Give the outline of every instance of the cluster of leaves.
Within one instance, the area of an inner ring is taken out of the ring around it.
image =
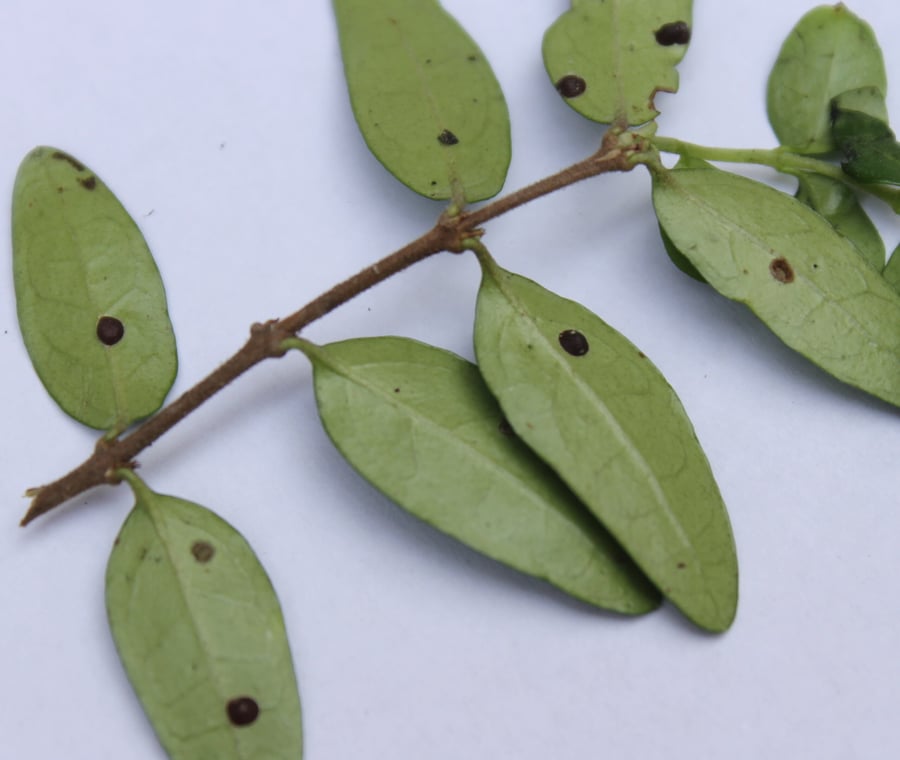
[[[483,554],[548,582],[588,604],[628,615],[648,613],[666,598],[700,628],[721,633],[733,623],[737,603],[737,559],[731,527],[711,469],[676,394],[642,351],[586,308],[500,267],[481,241],[482,230],[464,226],[456,248],[474,251],[483,269],[474,322],[475,364],[435,347],[396,337],[359,339],[321,346],[298,336],[283,339],[280,350],[298,349],[312,361],[317,406],[327,434],[358,472],[405,509]],[[666,249],[676,265],[728,297],[745,303],[786,343],[836,377],[900,406],[900,256],[885,262],[885,246],[856,197],[866,189],[899,207],[900,149],[886,120],[884,64],[870,28],[841,5],[812,10],[790,33],[769,80],[768,116],[783,147],[767,152],[715,151],[655,136],[653,94],[678,88],[674,67],[686,52],[691,30],[691,0],[637,3],[573,0],[572,7],[547,31],[542,49],[547,72],[565,102],[591,120],[612,125],[584,175],[645,164],[653,176],[653,200]],[[112,475],[130,484],[137,500],[116,541],[106,574],[109,621],[123,662],[164,746],[172,757],[298,757],[302,750],[300,706],[281,612],[273,589],[249,546],[234,529],[200,505],[152,492],[124,461]],[[20,326],[33,364],[47,389],[69,416],[104,433],[100,448],[161,407],[174,379],[178,358],[159,273],[137,227],[97,174],[60,149],[37,148],[23,162],[16,181],[13,209],[14,268]],[[510,159],[510,127],[504,97],[481,50],[435,0],[334,0],[353,112],[370,149],[399,180],[425,197],[451,202],[443,220],[464,220],[466,205],[500,192]],[[799,178],[797,198],[707,164],[705,158],[761,159]],[[683,155],[674,170],[663,167],[660,150]],[[837,153],[840,167],[820,157]]]

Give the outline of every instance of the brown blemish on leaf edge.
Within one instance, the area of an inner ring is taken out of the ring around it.
[[[70,155],[62,151],[56,151],[51,154],[52,158],[65,161],[68,163],[79,172],[84,171],[86,167]]]

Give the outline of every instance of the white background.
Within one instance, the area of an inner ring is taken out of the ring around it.
[[[255,547],[281,595],[302,692],[308,758],[581,760],[585,758],[900,758],[900,475],[900,419],[896,410],[837,382],[783,346],[750,313],[682,275],[666,259],[657,235],[645,171],[575,186],[489,223],[486,239],[500,263],[590,307],[641,347],[668,376],[689,411],[729,506],[741,563],[741,602],[733,630],[716,638],[697,631],[670,607],[636,621],[599,613],[465,549],[407,516],[355,475],[336,453],[317,422],[306,361],[298,353],[257,368],[140,456],[141,472],[154,489],[202,502],[236,525]],[[235,1],[3,0],[0,10],[0,185],[7,204],[18,162],[35,144],[50,144],[71,152],[102,175],[139,222],[163,271],[180,348],[179,394],[241,345],[252,322],[285,314],[429,228],[442,208],[402,187],[368,154],[348,107],[329,2]],[[9,264],[0,267],[0,510],[0,757],[21,760],[159,760],[164,756],[123,675],[104,619],[103,582],[107,553],[132,500],[125,488],[95,490],[25,530],[16,526],[27,505],[22,491],[61,475],[88,455],[96,435],[59,413],[34,375],[18,334]],[[808,0],[699,2],[690,52],[680,67],[682,93],[658,96],[660,133],[713,145],[772,147],[763,102],[767,72],[789,27],[812,5]],[[491,60],[508,99],[515,150],[506,188],[516,189],[591,153],[600,130],[564,106],[542,70],[541,34],[569,5],[563,0],[446,0]],[[423,339],[471,358],[472,317],[478,273],[474,258],[447,253],[363,295],[307,330],[314,341],[393,333]],[[891,0],[856,0],[851,5],[879,31],[893,85],[888,110],[900,122],[900,50],[894,44],[900,13]],[[900,235],[896,217],[870,203],[892,250]],[[741,168],[792,192],[792,181],[764,168]]]

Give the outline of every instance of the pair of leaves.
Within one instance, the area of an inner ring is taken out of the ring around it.
[[[809,12],[798,22],[785,40],[769,78],[767,90],[767,109],[770,122],[781,144],[796,152],[807,154],[829,153],[835,149],[831,126],[831,110],[833,99],[852,92],[852,108],[886,122],[887,117],[884,95],[887,85],[883,57],[875,35],[870,26],[840,3],[833,6],[821,6]]]
[[[760,183],[711,168],[678,168],[654,174],[653,200],[660,225],[680,253],[687,257],[703,278],[719,292],[750,307],[786,344],[841,380],[896,405],[900,405],[900,297],[876,269],[863,262],[858,247],[836,232],[827,220],[802,203]]]
[[[675,68],[686,52],[691,33],[692,0],[658,0],[638,2],[631,0],[573,0],[571,9],[564,14],[547,30],[543,42],[543,59],[549,76],[569,106],[587,118],[603,123],[614,123],[621,127],[646,123],[659,115],[653,100],[658,91],[675,92],[678,86],[678,76]]]
[[[165,293],[156,265],[136,224],[97,175],[72,156],[53,148],[41,147],[29,153],[19,168],[14,189],[12,221],[14,275],[19,323],[31,360],[46,389],[66,413],[88,426],[118,434],[131,423],[158,410],[173,383],[177,367],[175,340],[167,312]]]
[[[303,752],[300,703],[281,610],[272,585],[248,543],[229,525],[204,507],[179,499],[154,493],[130,471],[122,473],[135,491],[136,503],[116,540],[107,568],[106,603],[111,630],[128,676],[165,749],[173,760],[192,760],[215,757],[221,760],[255,760],[260,757],[297,760]]]
[[[659,373],[638,349],[591,312],[499,267],[483,255],[484,274],[478,300],[475,333],[478,368],[443,351],[398,338],[354,340],[322,347],[297,343],[313,362],[318,408],[326,429],[341,452],[365,478],[409,511],[479,551],[524,572],[543,578],[582,600],[623,613],[636,614],[655,607],[657,594],[647,578],[697,625],[715,631],[725,630],[733,620],[737,596],[737,569],[733,539],[725,510],[709,466],[677,397]]]
[[[481,50],[436,0],[333,0],[340,38],[342,55],[354,116],[371,151],[393,175],[413,190],[432,199],[451,199],[458,205],[491,197],[501,190],[510,160],[510,121],[502,91]],[[621,0],[574,0],[573,7],[548,29],[542,46],[546,68],[559,92],[574,109],[593,120],[625,126],[646,123],[658,114],[653,102],[656,91],[675,92],[678,82],[675,66],[686,53],[691,31],[692,0],[641,2]]]

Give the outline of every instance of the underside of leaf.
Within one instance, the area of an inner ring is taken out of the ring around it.
[[[482,51],[456,21],[434,0],[334,0],[346,77],[355,118],[371,151],[393,175],[413,190],[429,198],[475,201],[494,196],[502,187],[511,157],[509,116],[502,91]]]
[[[716,169],[677,169],[655,175],[653,197],[658,219],[675,244],[715,289],[732,299],[746,304],[788,345],[841,380],[896,405],[900,405],[900,299],[877,270],[863,260],[857,249],[823,218],[799,201],[758,182]]]
[[[737,562],[730,524],[715,480],[689,421],[674,391],[642,352],[590,311],[498,266],[482,256],[484,273],[478,299],[475,333],[476,356],[484,379],[523,441],[548,463],[614,536],[665,596],[696,624],[713,632],[728,629],[734,617],[737,603]]]
[[[31,360],[46,389],[66,413],[90,427],[119,432],[134,421],[157,411],[174,381],[177,365],[175,342],[160,275],[148,247],[133,220],[97,175],[73,157],[54,148],[40,147],[31,152],[22,163],[16,179],[13,202],[13,261],[19,323]]]
[[[686,52],[691,34],[692,0],[575,0],[570,9],[548,29],[543,42],[544,63],[552,82],[568,105],[589,119],[622,127],[646,123],[659,115],[653,100],[658,91],[675,92],[678,87],[678,76],[675,68]]]
[[[516,569],[545,580],[585,602],[625,614],[642,614],[659,605],[659,594],[617,544],[551,471],[524,446],[487,390],[475,366],[446,351],[402,338],[372,338],[346,341],[325,346],[301,345],[314,364],[317,406],[325,428],[339,450],[365,478],[409,512],[482,553]]]

